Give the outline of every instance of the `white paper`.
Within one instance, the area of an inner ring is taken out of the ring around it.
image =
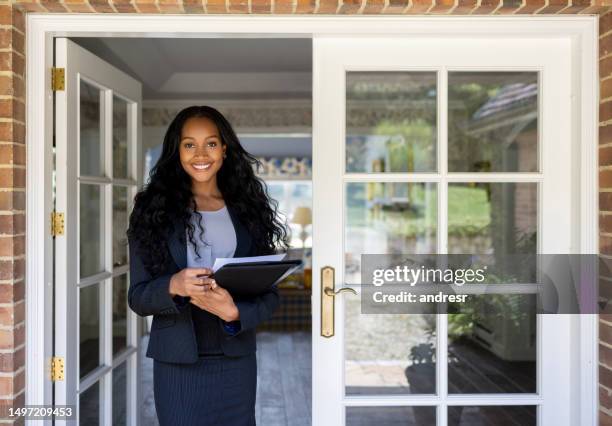
[[[286,253],[282,254],[271,255],[259,256],[245,257],[223,258],[218,258],[216,259],[212,268],[214,273],[215,272],[222,267],[227,264],[240,263],[255,262],[272,261],[281,261],[286,255]]]

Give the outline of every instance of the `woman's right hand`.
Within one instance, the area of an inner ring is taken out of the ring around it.
[[[169,293],[173,296],[177,295],[187,297],[202,295],[212,287],[216,286],[215,279],[208,277],[214,273],[210,268],[186,268],[174,274],[171,278],[169,286]],[[206,275],[200,277],[197,275]]]

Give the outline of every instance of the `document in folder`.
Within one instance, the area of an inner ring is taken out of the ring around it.
[[[252,262],[275,261],[282,261],[287,254],[277,254],[275,255],[256,256],[246,257],[224,258],[218,258],[216,259],[212,268],[214,273],[219,269],[227,264],[243,263]]]
[[[262,294],[268,291],[275,285],[302,265],[302,260],[259,260],[257,261],[246,261],[227,263],[222,267],[215,271],[213,275],[218,285],[224,288],[235,298],[251,298]]]

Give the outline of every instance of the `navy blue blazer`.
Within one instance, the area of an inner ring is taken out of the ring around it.
[[[145,270],[142,259],[143,254],[139,251],[135,241],[129,240],[130,283],[128,293],[128,303],[130,308],[140,316],[154,315],[146,356],[160,361],[176,363],[195,363],[198,358],[197,344],[191,312],[193,305],[189,301],[189,297],[171,296],[168,291],[170,280],[173,274],[185,268],[187,259],[185,242],[181,243],[179,236],[185,234],[185,226],[176,220],[166,242],[172,258],[167,264],[165,269],[160,275],[153,277]],[[279,303],[278,291],[274,288],[265,294],[249,300],[235,300],[239,313],[239,330],[232,335],[223,325],[224,321],[217,317],[218,325],[222,330],[221,348],[227,356],[240,356],[255,352],[256,348],[255,327],[272,316]],[[236,234],[237,244],[234,257],[254,256],[271,253],[258,253],[247,228],[240,222],[234,208],[227,206]]]

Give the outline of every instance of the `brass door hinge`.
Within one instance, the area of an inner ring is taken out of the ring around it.
[[[51,358],[51,380],[55,382],[56,381],[64,381],[64,358],[55,356]]]
[[[52,90],[55,91],[64,91],[65,89],[65,69],[63,68],[57,68],[53,67],[52,70]]]
[[[64,213],[56,212],[55,211],[51,213],[51,235],[55,237],[55,236],[64,235]]]

